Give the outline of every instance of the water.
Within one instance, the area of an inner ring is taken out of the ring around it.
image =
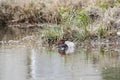
[[[103,54],[101,54],[99,50],[93,50],[95,51],[89,50],[87,50],[83,48],[79,48],[75,50],[74,54],[66,55],[60,55],[57,50],[57,49],[42,48],[32,47],[24,47],[26,46],[19,47],[15,47],[17,46],[10,48],[11,47],[7,48],[4,47],[0,48],[0,80],[120,80],[120,57],[119,52],[110,51]]]

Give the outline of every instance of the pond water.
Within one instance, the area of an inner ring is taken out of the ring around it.
[[[105,52],[98,49],[94,50],[86,49],[80,47],[76,49],[74,53],[69,55],[60,55],[58,52],[57,48],[53,49],[51,49],[43,47],[39,48],[35,47],[25,47],[27,46],[18,47],[14,46],[16,47],[8,47],[10,48],[2,47],[0,49],[0,80],[120,80],[120,53],[117,51],[112,51],[112,50]]]

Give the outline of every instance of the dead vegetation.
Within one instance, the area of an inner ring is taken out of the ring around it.
[[[7,25],[12,25],[16,26],[21,29],[29,28],[33,28],[37,26],[40,24],[46,23],[57,24],[57,26],[52,25],[54,26],[51,27],[47,26],[48,27],[44,32],[42,36],[42,38],[45,37],[49,42],[53,40],[53,39],[58,40],[55,38],[63,38],[78,41],[88,39],[92,39],[97,36],[97,38],[109,38],[112,34],[112,36],[116,34],[116,29],[119,28],[120,10],[120,1],[118,0],[93,0],[95,1],[89,0],[80,0],[76,1],[72,0],[67,1],[65,0],[58,0],[54,1],[49,3],[50,4],[43,2],[36,2],[38,3],[32,2],[24,3],[21,5],[11,5],[11,3],[3,2],[0,5],[0,28]]]

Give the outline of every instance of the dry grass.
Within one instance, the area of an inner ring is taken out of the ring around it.
[[[1,4],[0,9],[0,19],[2,21],[4,21],[4,18],[7,22],[4,23],[13,24],[17,24],[22,23],[33,24],[38,23],[36,24],[43,23],[48,23],[61,24],[52,28],[51,27],[44,31],[47,33],[44,36],[49,39],[55,37],[67,38],[67,37],[71,39],[71,38],[75,40],[84,40],[87,38],[89,38],[94,35],[97,35],[98,37],[105,36],[111,31],[113,30],[113,26],[116,21],[120,19],[120,1],[118,0],[76,0],[77,1],[71,0],[43,0],[35,0],[37,1],[31,0],[23,0],[25,1],[19,0],[12,0],[10,1],[4,0],[5,2]],[[3,14],[4,16],[5,17],[1,17]]]

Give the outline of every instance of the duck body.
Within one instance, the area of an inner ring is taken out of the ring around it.
[[[68,47],[67,51],[66,49],[66,54],[68,54],[73,53],[75,48],[75,44],[73,42],[69,41],[65,41],[65,43]]]
[[[74,52],[75,44],[73,42],[69,41],[60,40],[59,42],[58,40],[58,52],[61,54],[70,54]]]
[[[118,31],[117,34],[117,36],[120,36],[120,31]]]

